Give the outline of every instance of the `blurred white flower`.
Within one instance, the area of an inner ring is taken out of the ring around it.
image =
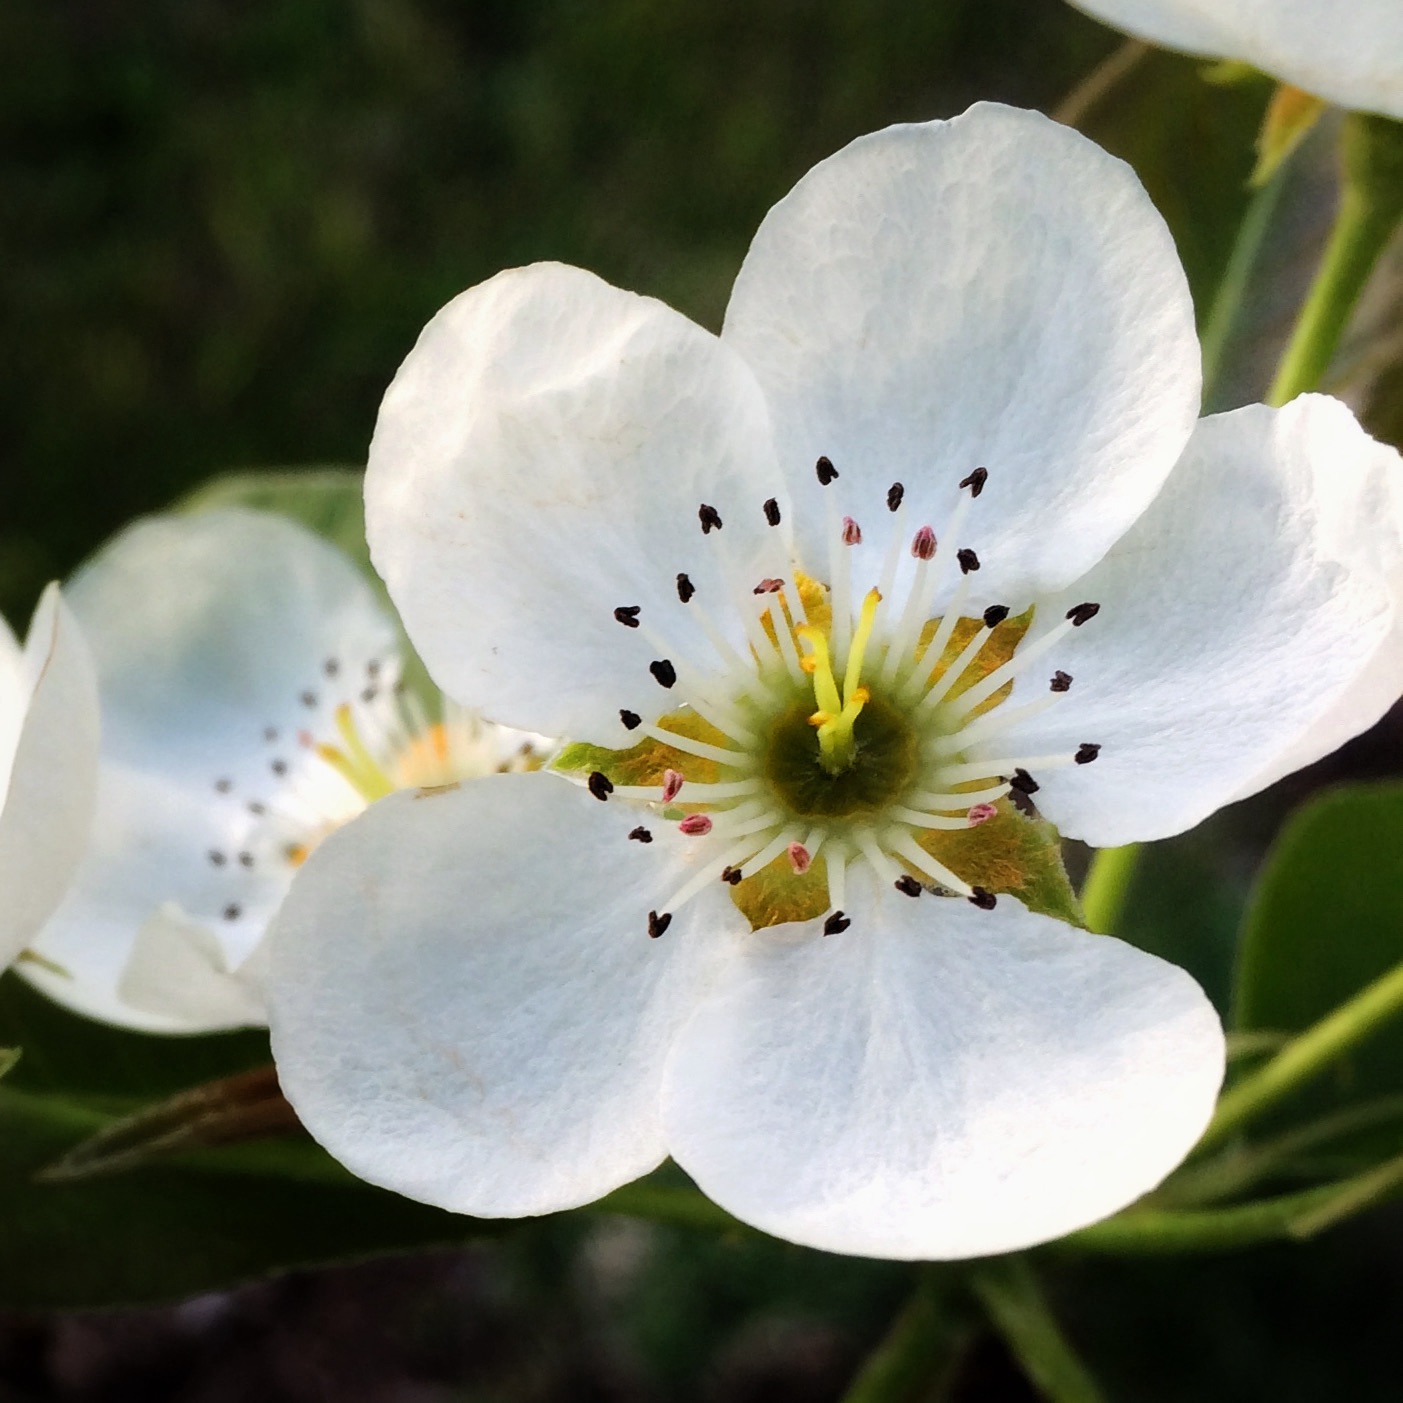
[[[152,1031],[195,1031],[262,1022],[263,1008],[254,955],[269,920],[306,855],[334,828],[395,788],[436,785],[523,763],[533,739],[488,726],[449,701],[433,718],[401,683],[402,652],[393,618],[349,558],[320,538],[283,517],[239,509],[145,519],[122,532],[77,573],[66,592],[92,643],[101,690],[104,728],[98,807],[90,851],[68,898],[34,945],[58,969],[27,963],[21,971],[54,999],[89,1016]]]
[[[21,954],[63,898],[86,846],[93,812],[99,740],[99,709],[92,661],[79,629],[56,585],[50,585],[40,600],[23,647],[0,619],[0,969]]]
[[[1071,0],[1079,8],[1114,27],[1157,44],[1195,54],[1239,60],[1344,108],[1403,118],[1403,7],[1395,0]]]
[[[1193,1144],[1211,1113],[1224,1058],[1219,1021],[1190,977],[1156,958],[1066,924],[1027,870],[1035,827],[1011,807],[1031,797],[1065,834],[1112,845],[1179,832],[1249,786],[1351,688],[1389,638],[1397,549],[1363,541],[1398,461],[1323,397],[1196,420],[1200,372],[1190,299],[1168,232],[1128,167],[1039,115],[984,104],[954,121],[886,129],[823,161],[765,218],[740,272],[720,339],[658,303],[557,264],[507,272],[460,296],[431,321],[384,399],[367,474],[368,538],[410,634],[440,686],[488,715],[593,744],[562,757],[590,774],[587,790],[548,773],[497,777],[424,801],[397,795],[329,838],[301,874],[269,938],[271,1026],[282,1085],[313,1134],[364,1178],[461,1212],[512,1217],[581,1205],[672,1157],[735,1215],[781,1236],[829,1250],[904,1258],[978,1256],[1048,1240],[1114,1211],[1155,1185]]]

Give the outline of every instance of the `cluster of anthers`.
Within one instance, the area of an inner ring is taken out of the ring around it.
[[[1069,753],[970,758],[969,751],[1058,702],[1074,681],[1065,670],[1052,671],[1046,693],[1034,701],[1006,707],[1015,680],[1100,611],[1096,602],[1079,603],[1047,631],[1029,639],[1033,608],[1016,618],[1001,604],[968,618],[963,613],[980,560],[972,549],[942,545],[928,524],[907,535],[905,489],[898,481],[885,496],[892,528],[879,582],[853,607],[849,554],[864,539],[858,522],[829,509],[827,524],[829,582],[825,587],[794,566],[792,579],[764,578],[734,600],[748,646],[732,646],[685,573],[676,576],[677,599],[695,614],[716,656],[703,667],[677,655],[636,604],[618,606],[613,615],[625,628],[641,630],[661,655],[649,666],[654,682],[686,706],[648,722],[635,711],[621,710],[623,725],[678,753],[657,784],[617,784],[599,769],[588,774],[588,788],[596,798],[641,800],[699,845],[691,875],[647,914],[648,935],[661,937],[677,910],[715,880],[735,886],[781,860],[800,878],[812,870],[827,883],[823,934],[841,933],[852,923],[843,910],[848,869],[863,862],[904,895],[958,895],[987,910],[997,902],[994,893],[965,879],[928,851],[930,834],[979,826],[994,818],[1003,797],[1027,812],[1041,771],[1095,761],[1101,747],[1088,741]],[[945,539],[956,542],[990,475],[980,466],[965,478]],[[893,597],[902,551],[907,545],[915,562],[904,602]],[[715,536],[724,524],[716,506],[699,506],[702,535]],[[828,457],[817,459],[816,477],[825,488],[840,476]],[[769,527],[781,525],[780,504],[771,497],[761,507]],[[628,837],[650,844],[652,831],[641,824]],[[938,618],[931,609],[943,590],[949,601]]]
[[[398,658],[356,661],[331,656],[322,663],[320,683],[302,690],[297,699],[306,721],[295,727],[267,724],[250,750],[258,758],[219,776],[212,787],[228,801],[218,821],[225,838],[206,852],[208,865],[227,873],[227,890],[217,913],[224,922],[239,922],[246,914],[248,880],[256,873],[290,875],[325,837],[383,796],[405,788],[431,789],[484,773],[539,767],[543,756],[528,740],[504,750],[501,732],[444,696],[437,721],[399,675]]]

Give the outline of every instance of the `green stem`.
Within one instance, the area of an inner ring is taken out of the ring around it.
[[[1226,351],[1244,305],[1248,289],[1285,185],[1289,159],[1282,163],[1267,182],[1255,191],[1237,232],[1228,262],[1213,298],[1201,337],[1204,410],[1209,413],[1215,409],[1215,397]]]
[[[1244,1078],[1222,1096],[1213,1119],[1200,1141],[1196,1153],[1222,1142],[1252,1119],[1278,1103],[1325,1070],[1347,1051],[1367,1038],[1403,1010],[1403,962],[1295,1038],[1260,1069]]]
[[[1131,844],[1124,847],[1100,849],[1094,853],[1081,893],[1081,902],[1089,929],[1098,934],[1108,934],[1113,932],[1123,914],[1141,851],[1140,845]]]
[[[981,1262],[972,1269],[971,1287],[1027,1377],[1051,1403],[1103,1403],[1103,1394],[1059,1328],[1030,1266],[1022,1257],[1002,1257]]]
[[[917,1397],[930,1398],[934,1386],[949,1376],[969,1334],[968,1322],[950,1306],[949,1294],[927,1268],[918,1287],[843,1396],[842,1403],[904,1403]]]
[[[1319,268],[1267,397],[1267,403],[1278,406],[1320,385],[1371,272],[1387,246],[1403,212],[1403,124],[1352,113],[1345,120],[1343,139],[1343,185],[1336,219]]]

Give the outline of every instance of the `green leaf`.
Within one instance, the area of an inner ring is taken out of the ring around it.
[[[1325,795],[1301,810],[1286,827],[1265,862],[1244,917],[1233,1023],[1239,1030],[1297,1033],[1309,1027],[1403,960],[1403,885],[1398,876],[1403,844],[1403,784],[1389,783],[1347,787]],[[1290,1103],[1297,1120],[1303,1112],[1327,1114],[1342,1107],[1403,1091],[1403,1020],[1398,1020],[1343,1056],[1330,1073]],[[1388,1144],[1400,1143],[1395,1131]]]
[[[444,1213],[359,1183],[306,1140],[286,1140],[228,1151],[204,1152],[133,1172],[67,1182],[37,1182],[35,1175],[111,1120],[82,1103],[21,1093],[7,1085],[0,1088],[0,1302],[5,1309],[75,1308],[173,1299],[300,1266],[461,1242],[502,1230],[500,1225]]]

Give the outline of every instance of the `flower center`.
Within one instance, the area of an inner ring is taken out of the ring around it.
[[[894,483],[886,498],[892,529],[879,580],[852,608],[850,555],[864,538],[856,521],[828,511],[828,583],[820,584],[787,559],[788,580],[777,575],[734,593],[747,644],[739,649],[713,621],[688,576],[678,575],[678,601],[697,616],[716,656],[699,666],[672,649],[640,605],[620,606],[614,615],[626,628],[639,629],[660,654],[649,667],[653,680],[686,705],[647,723],[634,711],[620,712],[625,725],[647,738],[627,752],[568,746],[557,767],[586,773],[595,798],[640,800],[696,844],[691,874],[649,914],[648,933],[661,936],[675,911],[712,881],[725,881],[754,927],[824,917],[825,934],[848,928],[843,906],[848,868],[862,863],[910,897],[927,890],[992,907],[998,889],[1022,894],[1027,865],[1026,835],[1036,772],[1096,759],[1100,746],[1085,742],[1073,754],[1005,755],[995,737],[1056,703],[1073,683],[1069,673],[1055,670],[1038,700],[1009,707],[1014,681],[1098,612],[1096,603],[1081,604],[1037,637],[1030,637],[1035,607],[1016,617],[1002,604],[966,615],[971,575],[982,567],[974,551],[957,546],[968,513],[989,478],[981,467],[967,477],[943,547],[928,525],[906,535],[903,487]],[[705,503],[698,512],[704,536],[719,536],[724,517]],[[903,599],[894,588],[907,542],[915,564]],[[819,458],[815,474],[824,488],[840,476],[829,459]],[[772,499],[762,507],[770,527],[780,526],[780,509]],[[948,603],[938,617],[931,606],[944,585]],[[652,832],[642,824],[629,836],[650,843]]]

